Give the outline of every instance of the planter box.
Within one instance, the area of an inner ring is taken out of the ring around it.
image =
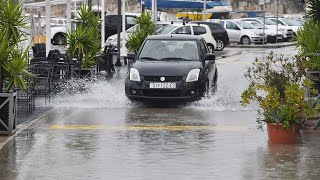
[[[0,134],[11,135],[16,132],[17,112],[17,93],[15,92],[13,93],[0,93]]]
[[[94,67],[90,68],[86,68],[72,67],[71,70],[71,78],[92,78],[94,77],[96,72],[96,68]]]
[[[297,143],[297,133],[298,129],[297,126],[293,126],[289,128],[285,129],[283,128],[281,124],[273,123],[267,123],[267,127],[269,140],[269,143],[274,144],[292,144]]]

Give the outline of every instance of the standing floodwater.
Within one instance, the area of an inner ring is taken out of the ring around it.
[[[313,133],[304,133],[300,144],[288,145],[272,145],[268,144],[267,132],[256,129],[256,105],[245,108],[241,107],[240,102],[241,93],[248,83],[243,76],[245,69],[253,61],[256,56],[262,57],[266,55],[266,51],[259,50],[247,52],[228,58],[216,60],[219,73],[217,93],[209,99],[205,99],[185,105],[173,107],[153,107],[137,102],[133,103],[126,98],[124,91],[124,78],[126,71],[125,67],[119,68],[113,78],[108,79],[101,77],[91,81],[85,80],[72,80],[60,86],[61,92],[54,96],[51,103],[45,104],[54,108],[39,118],[0,150],[0,179],[8,180],[15,179],[102,179],[123,179],[127,180],[146,179],[226,179],[230,180],[265,179],[318,179],[320,175],[317,167],[320,163],[319,144],[320,136]],[[293,48],[284,48],[277,51],[293,51]]]

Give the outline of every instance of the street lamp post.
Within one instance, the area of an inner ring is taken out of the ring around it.
[[[203,13],[203,21],[206,21],[206,0],[204,0]]]
[[[279,25],[278,21],[279,17],[278,18],[279,14],[279,0],[276,0],[277,6],[277,13],[276,18],[277,18],[276,22],[277,22],[276,27],[276,36],[277,34],[278,32],[278,23]],[[278,41],[277,36],[276,37],[276,43],[278,43]]]
[[[117,30],[117,62],[116,60],[115,66],[121,66],[120,57],[120,39],[121,27],[121,23],[118,23]],[[118,0],[118,15],[119,17],[123,17],[121,15],[121,0]],[[121,19],[123,18],[119,18]]]

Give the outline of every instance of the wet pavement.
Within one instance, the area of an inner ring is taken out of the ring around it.
[[[256,129],[256,105],[245,108],[241,107],[239,101],[242,90],[248,85],[243,75],[244,70],[256,57],[263,58],[268,51],[261,49],[242,51],[241,49],[240,54],[226,58],[217,60],[219,74],[218,91],[211,99],[204,99],[198,102],[170,107],[160,107],[131,102],[124,96],[124,76],[126,71],[125,67],[117,68],[118,73],[111,79],[100,79],[93,81],[70,81],[66,86],[63,92],[55,97],[50,105],[53,109],[36,119],[33,123],[27,126],[0,150],[0,179],[6,180],[21,179],[116,179],[246,179],[319,179],[320,174],[318,167],[320,160],[319,146],[320,132],[302,132],[301,143],[293,145],[269,145],[266,132]],[[291,56],[295,53],[293,47],[276,49],[276,53],[287,52],[287,56]]]

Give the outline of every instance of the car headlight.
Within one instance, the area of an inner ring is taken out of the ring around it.
[[[139,71],[136,69],[135,68],[131,68],[130,71],[130,79],[131,81],[135,81],[140,82],[141,81],[140,78]]]
[[[279,30],[283,32],[287,30],[286,29],[280,28]]]
[[[249,33],[253,36],[257,36],[259,35],[254,32]]]
[[[187,82],[191,82],[198,81],[200,72],[200,69],[194,69],[190,71],[187,76],[186,81]]]

